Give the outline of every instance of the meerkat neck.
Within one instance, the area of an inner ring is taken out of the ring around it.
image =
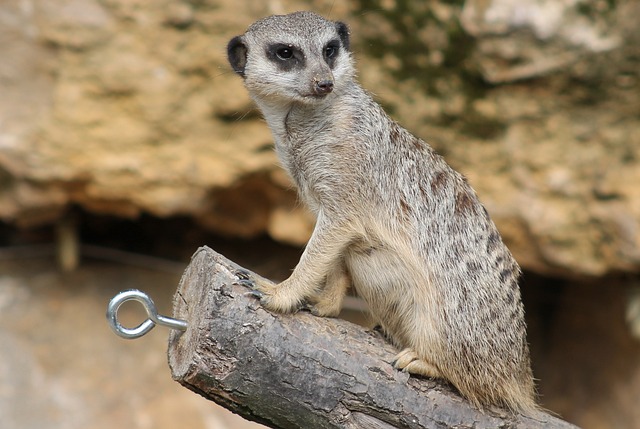
[[[370,98],[356,81],[352,81],[345,85],[341,91],[337,91],[328,98],[308,103],[304,103],[299,101],[254,97],[254,100],[260,109],[277,142],[281,142],[295,137],[299,132],[306,131],[308,127],[321,128],[325,125],[332,128],[343,121],[336,121],[334,113],[339,113],[343,116],[357,108],[361,108]]]
[[[293,107],[295,102],[285,102],[278,100],[273,100],[254,97],[254,100],[262,113],[275,139],[280,141],[285,138],[287,133],[286,126],[286,120],[287,116]]]
[[[306,126],[313,123],[314,112],[323,107],[314,105],[310,105],[294,101],[286,103],[280,103],[261,100],[257,102],[270,129],[276,141],[276,144],[283,143],[296,137]]]

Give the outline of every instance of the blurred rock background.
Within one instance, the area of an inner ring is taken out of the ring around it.
[[[273,155],[269,131],[225,59],[226,42],[263,15],[309,9],[349,23],[361,81],[394,118],[435,147],[456,168],[469,178],[525,272],[523,289],[534,362],[542,403],[568,420],[589,428],[640,428],[640,58],[640,3],[634,0],[471,0],[463,1],[325,0],[252,2],[248,0],[2,0],[0,8],[0,272],[0,414],[12,416],[8,427],[172,427],[189,415],[192,428],[241,427],[218,419],[213,404],[201,403],[170,380],[162,388],[156,387],[170,376],[164,362],[164,333],[154,331],[146,347],[116,339],[106,328],[103,314],[107,299],[125,286],[151,289],[169,302],[181,270],[196,247],[206,244],[274,279],[286,277],[314,225]],[[84,259],[74,273],[61,273],[55,265],[54,248],[73,268],[76,241]],[[164,259],[150,261],[98,250],[106,247]],[[136,401],[150,407],[146,416],[134,418]]]

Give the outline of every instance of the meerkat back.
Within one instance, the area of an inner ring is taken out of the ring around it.
[[[328,20],[308,11],[271,16],[252,24],[243,35],[233,38],[228,45],[228,59],[262,112],[274,136],[277,155],[296,185],[301,197],[317,215],[316,227],[298,264],[289,278],[276,286],[250,281],[265,308],[280,312],[297,311],[305,302],[319,316],[336,316],[347,288],[351,285],[367,303],[372,314],[394,344],[402,349],[393,363],[396,368],[415,374],[449,380],[462,394],[479,407],[498,405],[520,413],[536,411],[533,377],[531,373],[523,310],[518,284],[520,270],[471,186],[424,142],[396,124],[357,82],[349,45],[349,31],[345,24]]]

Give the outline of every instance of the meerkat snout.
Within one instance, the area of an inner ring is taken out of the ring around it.
[[[313,89],[314,94],[318,96],[323,96],[328,94],[333,91],[334,84],[333,77],[329,76],[331,77],[314,78],[314,82]]]

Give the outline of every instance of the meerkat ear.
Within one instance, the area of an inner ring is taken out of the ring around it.
[[[341,40],[343,46],[346,50],[350,50],[350,43],[349,36],[350,34],[348,26],[345,23],[341,22],[335,22],[338,34]]]
[[[228,42],[227,49],[228,61],[235,72],[244,78],[245,76],[245,70],[247,59],[247,48],[241,36],[236,36]]]

